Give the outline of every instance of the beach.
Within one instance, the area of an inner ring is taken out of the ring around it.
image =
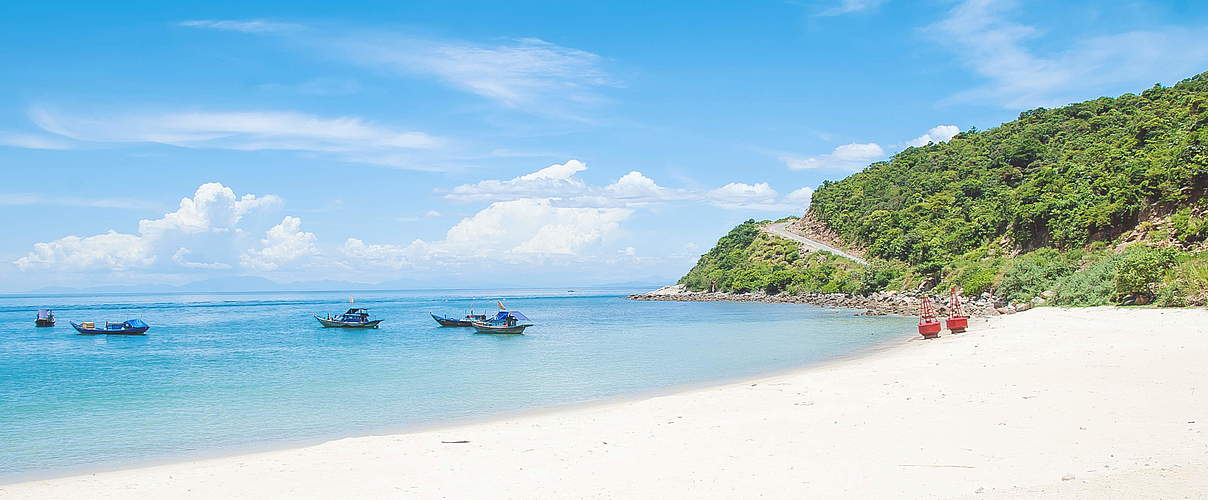
[[[926,341],[908,334],[880,350],[776,375],[664,395],[521,414],[483,422],[409,433],[343,439],[305,447],[0,486],[1,498],[91,498],[440,497],[467,498],[690,497],[1063,498],[1193,498],[1208,495],[1208,361],[1208,311],[1187,309],[1043,308],[1017,314],[972,320],[969,332]]]

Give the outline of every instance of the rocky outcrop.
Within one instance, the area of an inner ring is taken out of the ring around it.
[[[688,290],[684,285],[672,285],[647,293],[629,295],[631,300],[662,301],[721,301],[744,302],[789,303],[807,304],[819,306],[862,310],[861,315],[892,315],[917,316],[922,293],[888,291],[862,295],[835,293],[813,293],[797,295],[784,294],[768,294],[760,292],[738,293],[712,292],[696,292]],[[987,294],[979,296],[961,298],[966,314],[973,316],[987,316],[1016,312],[1010,306],[1006,306],[998,299]],[[947,315],[948,296],[932,296],[940,316]]]

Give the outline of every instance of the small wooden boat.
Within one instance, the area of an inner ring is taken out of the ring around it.
[[[146,331],[150,328],[147,324],[138,319],[133,319],[123,322],[106,322],[104,328],[97,328],[93,322],[87,322],[79,323],[71,322],[71,324],[77,331],[81,335],[144,335]]]
[[[442,327],[471,327],[475,321],[487,321],[488,317],[483,314],[468,314],[462,319],[457,319],[450,317],[437,315],[433,313],[430,313],[431,317]]]
[[[39,309],[37,315],[35,322],[35,327],[53,327],[56,321],[52,311],[48,309]]]
[[[495,317],[488,321],[476,321],[472,323],[477,333],[492,334],[522,334],[527,327],[534,326],[530,323],[521,323],[521,321],[531,321],[524,314],[517,311],[499,311]]]
[[[346,313],[332,316],[321,317],[316,314],[314,317],[326,328],[378,328],[379,323],[383,320],[370,320],[368,310],[363,308],[350,308]]]

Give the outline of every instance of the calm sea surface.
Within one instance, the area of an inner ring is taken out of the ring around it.
[[[356,305],[385,320],[378,330],[323,329],[309,314],[342,312],[347,306],[348,292],[66,296],[0,296],[0,482],[18,479],[388,431],[553,405],[588,401],[655,389],[755,375],[825,360],[910,334],[914,326],[909,318],[855,317],[852,312],[786,304],[641,302],[624,300],[623,290],[590,290],[356,292]],[[439,328],[427,312],[461,315],[469,309],[492,312],[498,297],[537,323],[523,336],[475,335],[471,329]],[[153,326],[145,337],[77,336],[67,321],[119,321],[138,317]],[[59,321],[55,328],[33,328],[35,313],[40,306],[54,308]]]

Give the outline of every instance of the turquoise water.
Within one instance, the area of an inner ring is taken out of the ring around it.
[[[322,329],[310,313],[340,312],[348,305],[346,292],[0,297],[0,480],[59,474],[308,441],[434,425],[545,406],[588,401],[673,386],[755,375],[825,360],[911,333],[913,324],[908,318],[857,317],[850,311],[785,304],[645,302],[627,301],[621,291],[448,291],[358,292],[356,304],[385,320],[378,330]],[[491,311],[498,297],[536,322],[525,336],[474,335],[471,329],[439,328],[426,313],[462,314],[469,308]],[[76,336],[67,321],[116,321],[139,317],[153,326],[146,337]],[[38,307],[53,307],[60,323],[55,328],[33,328]]]

